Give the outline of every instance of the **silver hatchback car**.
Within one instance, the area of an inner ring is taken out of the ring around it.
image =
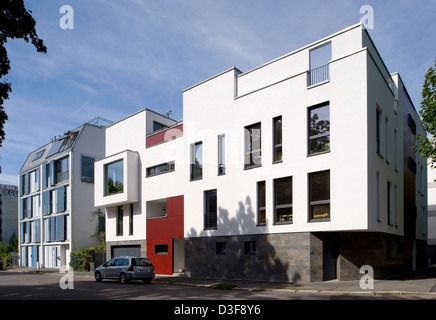
[[[125,257],[116,257],[108,261],[96,269],[94,274],[97,282],[99,282],[105,279],[118,279],[121,283],[125,284],[130,280],[142,280],[148,285],[155,276],[154,267],[150,260],[146,258],[134,257],[127,256]]]

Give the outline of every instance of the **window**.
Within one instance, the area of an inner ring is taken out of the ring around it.
[[[394,132],[394,160],[395,170],[398,170],[398,160],[397,143],[397,129],[395,129]]]
[[[123,206],[118,206],[117,210],[116,225],[116,235],[118,236],[122,236],[123,234]]]
[[[225,136],[224,134],[218,136],[218,175],[225,175],[226,171],[225,156]]]
[[[245,127],[245,157],[244,168],[251,168],[261,166],[261,122],[253,125]]]
[[[168,253],[168,244],[156,244],[154,248],[155,248],[155,254],[158,255],[167,255]]]
[[[153,121],[153,131],[157,131],[163,129],[167,127],[166,125],[159,123],[155,121]]]
[[[216,190],[205,191],[204,196],[204,229],[206,230],[210,230],[217,229],[217,190],[215,189]]]
[[[38,151],[35,155],[32,161],[33,161],[37,160],[41,158],[45,151],[45,149]]]
[[[256,241],[245,241],[244,244],[244,254],[247,255],[256,255]]]
[[[387,181],[387,205],[388,223],[389,225],[393,225],[394,223],[394,213],[392,201],[393,200],[392,193],[392,183],[389,181]]]
[[[66,157],[65,158],[55,161],[56,175],[56,183],[60,183],[69,179],[69,159],[70,158]]]
[[[309,86],[325,81],[329,80],[329,62],[331,59],[331,51],[332,53],[331,42],[321,46],[310,51],[309,56],[310,54],[310,69],[308,83]]]
[[[94,165],[95,159],[94,159],[90,157],[82,156],[81,160],[82,178],[81,177],[82,182],[93,183],[94,183]]]
[[[385,136],[385,154],[386,162],[390,163],[388,162],[390,161],[389,156],[389,121],[387,116],[385,119],[385,128],[384,132]]]
[[[257,207],[258,225],[265,225],[266,223],[266,190],[265,181],[259,181],[261,182],[257,182]]]
[[[175,164],[172,160],[172,162],[169,162],[165,163],[152,167],[147,168],[147,177],[151,177],[157,175],[165,173],[172,172],[175,170]]]
[[[202,142],[198,142],[194,144],[191,144],[191,168],[190,177],[191,181],[196,180],[202,179],[202,171],[203,167],[202,158]]]
[[[118,193],[122,193],[124,189],[123,166],[123,159],[115,162],[105,165],[105,195],[109,195]]]
[[[217,242],[216,245],[216,255],[225,255],[226,253],[226,243],[224,242]]]
[[[280,116],[273,119],[273,128],[274,132],[273,133],[273,149],[274,147],[273,154],[273,162],[279,162],[283,160],[282,141],[282,117]]]
[[[321,171],[323,172],[309,173],[309,195],[310,199],[309,208],[310,206],[309,220],[313,221],[318,220],[330,219],[330,171]]]
[[[42,192],[42,213],[43,215],[47,215],[52,213],[52,192],[53,191],[50,190]]]
[[[415,133],[416,135],[416,123],[411,115],[412,114],[408,114],[408,123],[409,127],[414,135]]]
[[[133,224],[134,226],[133,221],[133,204],[130,204],[129,221],[129,235],[133,235]]]
[[[71,148],[77,137],[79,132],[77,131],[75,132],[71,132],[67,133],[65,137],[61,139],[54,141],[50,149],[47,154],[47,158],[58,153],[65,151]]]
[[[293,223],[292,198],[292,177],[285,177],[287,178],[274,179],[274,203],[275,219],[275,223]]]
[[[330,121],[329,104],[323,104],[313,107],[309,108],[309,148],[309,155],[330,151]]]
[[[61,186],[61,187],[56,188],[54,192],[55,192],[56,196],[56,203],[55,205],[56,213],[66,211],[67,207],[67,201],[66,188],[65,186]]]
[[[381,221],[381,197],[380,178],[380,174],[378,171],[376,174],[376,205],[377,221]]]
[[[378,154],[381,154],[381,112],[377,107],[376,114],[376,150]]]

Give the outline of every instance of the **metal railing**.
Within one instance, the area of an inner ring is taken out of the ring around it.
[[[308,85],[310,86],[324,81],[329,80],[329,64],[310,70],[309,73],[309,81]]]

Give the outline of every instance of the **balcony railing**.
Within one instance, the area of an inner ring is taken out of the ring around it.
[[[329,64],[310,70],[309,73],[309,81],[308,86],[314,85],[321,82],[329,80]]]

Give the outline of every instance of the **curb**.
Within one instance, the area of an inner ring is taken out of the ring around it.
[[[220,290],[237,290],[251,292],[274,292],[279,293],[302,294],[311,294],[334,295],[357,296],[378,296],[380,297],[414,295],[428,295],[436,297],[436,292],[399,291],[397,290],[362,291],[335,290],[337,291],[329,290],[307,289],[282,289],[266,288],[256,287],[250,288],[246,287],[238,286],[228,289],[218,289],[214,287],[215,283],[209,284],[197,284],[185,282],[175,282],[163,280],[154,280],[155,283],[170,285],[175,285],[195,287],[206,288]]]

